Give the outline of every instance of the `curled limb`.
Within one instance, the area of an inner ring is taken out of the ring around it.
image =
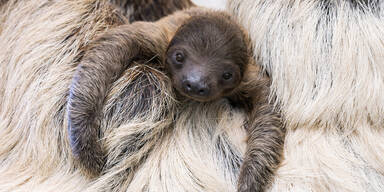
[[[241,167],[238,182],[238,192],[263,192],[271,183],[275,171],[278,167],[282,158],[282,156],[285,134],[285,128],[281,117],[272,104],[268,101],[269,91],[269,79],[264,76],[258,80],[254,80],[246,85],[244,89],[248,90],[247,96],[250,106],[248,109],[248,121],[247,130],[248,134],[247,147]]]
[[[67,108],[68,112],[68,127],[71,149],[80,166],[81,170],[91,177],[100,174],[105,163],[106,157],[105,151],[100,140],[100,115],[106,95],[112,83],[119,78],[123,71],[129,67],[131,63],[137,60],[150,59],[163,51],[167,42],[167,36],[155,24],[139,22],[131,25],[121,26],[106,33],[101,36],[92,43],[82,59],[76,70],[71,84]]]

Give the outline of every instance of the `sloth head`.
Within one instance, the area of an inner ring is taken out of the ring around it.
[[[165,59],[166,65],[171,76],[174,87],[183,95],[192,99],[203,102],[213,100],[230,95],[240,83],[243,77],[244,69],[249,57],[247,49],[247,45],[244,38],[244,34],[238,25],[227,16],[219,14],[205,16],[195,16],[185,22],[178,30],[168,46]]]

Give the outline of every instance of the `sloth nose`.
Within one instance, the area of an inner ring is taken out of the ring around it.
[[[203,82],[198,80],[199,81],[195,81],[190,79],[184,81],[183,84],[184,89],[188,95],[195,96],[208,96],[210,91],[210,90],[206,83]]]

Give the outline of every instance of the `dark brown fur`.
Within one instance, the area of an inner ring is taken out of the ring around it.
[[[107,93],[112,83],[120,76],[122,72],[136,62],[146,62],[150,65],[161,70],[166,71],[165,61],[168,46],[172,40],[178,38],[177,31],[182,30],[190,21],[200,21],[196,27],[203,27],[206,22],[213,22],[229,24],[234,27],[226,27],[229,37],[212,29],[212,34],[198,34],[192,39],[184,39],[182,35],[180,41],[186,41],[193,43],[186,46],[193,50],[204,53],[219,60],[228,59],[241,69],[241,79],[235,88],[211,98],[209,100],[221,97],[226,97],[237,107],[244,108],[248,113],[247,131],[249,136],[247,142],[247,149],[241,168],[238,185],[238,191],[262,191],[270,184],[272,176],[281,159],[284,137],[284,129],[279,115],[268,102],[270,80],[266,75],[261,73],[260,67],[256,65],[250,55],[249,42],[246,35],[236,23],[226,13],[208,11],[196,8],[169,16],[155,23],[145,22],[137,22],[133,24],[121,26],[109,31],[94,41],[85,54],[74,76],[71,87],[68,104],[69,134],[73,153],[77,158],[81,170],[90,176],[100,175],[105,164],[105,151],[103,147],[103,143],[99,141],[99,116]],[[210,41],[214,36],[224,37],[221,41],[230,42],[219,49],[215,49],[217,41]],[[198,42],[202,36],[209,38],[203,42],[211,52],[200,47]],[[238,50],[231,48],[237,42]],[[232,43],[228,37],[236,38]],[[220,62],[213,62],[214,65],[220,65]],[[192,47],[194,42],[198,47]]]
[[[249,59],[247,47],[242,31],[235,25],[223,14],[217,13],[219,17],[214,15],[204,16],[195,16],[186,21],[178,30],[168,46],[164,63],[166,64],[169,73],[173,81],[174,87],[183,95],[198,101],[210,101],[233,94],[234,89],[239,85],[244,74],[245,67]],[[179,62],[175,60],[177,53],[183,61]],[[228,80],[223,78],[224,74],[230,75]]]
[[[116,6],[122,13],[128,17],[130,22],[139,21],[155,21],[163,17],[171,14],[176,11],[188,8],[195,5],[189,0],[110,0],[110,2]],[[129,12],[130,8],[135,11],[131,14]]]
[[[167,55],[166,64],[174,85],[183,95],[195,100],[202,101],[211,101],[222,97],[226,97],[232,102],[233,106],[244,108],[248,113],[249,122],[247,126],[249,138],[247,142],[247,149],[241,169],[238,186],[238,191],[262,191],[271,183],[271,178],[281,159],[281,155],[284,135],[284,129],[281,123],[280,117],[269,103],[268,99],[269,95],[269,87],[270,81],[266,74],[261,74],[259,68],[254,64],[250,54],[250,50],[246,35],[241,29],[228,15],[217,12],[200,16],[195,16],[189,19],[178,29],[167,50]],[[209,87],[210,93],[203,96],[190,95],[185,89],[181,88],[180,83],[188,76],[194,73],[195,67],[204,69],[198,72],[201,77],[201,82]],[[172,58],[174,50],[182,49],[186,58],[178,69],[174,69]],[[231,72],[234,77],[233,81],[226,84],[221,82],[221,75],[225,72]]]

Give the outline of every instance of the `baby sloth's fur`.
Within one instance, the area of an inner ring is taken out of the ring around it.
[[[173,97],[178,100],[172,111],[165,111],[154,118],[154,122],[163,122],[170,114],[174,120],[179,115],[179,111],[187,106],[191,102],[188,98],[199,101],[209,102],[224,98],[239,110],[244,110],[247,115],[247,122],[245,128],[248,134],[247,148],[240,172],[238,183],[238,191],[263,191],[270,183],[273,174],[280,162],[284,138],[284,129],[279,115],[269,103],[269,79],[254,62],[250,55],[251,49],[246,34],[237,23],[232,20],[230,16],[222,12],[216,12],[195,8],[166,17],[155,23],[143,22],[120,26],[107,32],[92,42],[78,66],[71,85],[67,107],[70,143],[78,164],[82,171],[87,175],[92,177],[98,175],[118,162],[108,162],[107,152],[105,148],[105,143],[100,140],[100,114],[108,92],[111,88],[112,83],[118,79],[125,70],[135,67],[135,63],[144,63],[148,66],[168,74],[175,87],[181,95]],[[138,154],[145,154],[153,150],[155,143],[147,143],[145,138],[150,139],[152,132],[136,135],[127,147],[127,153]],[[138,113],[146,113],[146,109],[151,108],[151,101],[147,102],[152,92],[161,92],[161,90],[143,87],[145,95],[139,101],[130,101],[137,110],[133,110],[132,118]],[[207,88],[202,96],[192,93],[183,88],[182,82],[193,79]],[[147,159],[145,155],[140,156],[134,155],[135,163],[130,166],[135,169]],[[174,64],[175,53],[182,51],[183,55],[182,64]],[[223,74],[230,73],[230,78],[222,79]],[[171,105],[165,101],[165,105]]]

